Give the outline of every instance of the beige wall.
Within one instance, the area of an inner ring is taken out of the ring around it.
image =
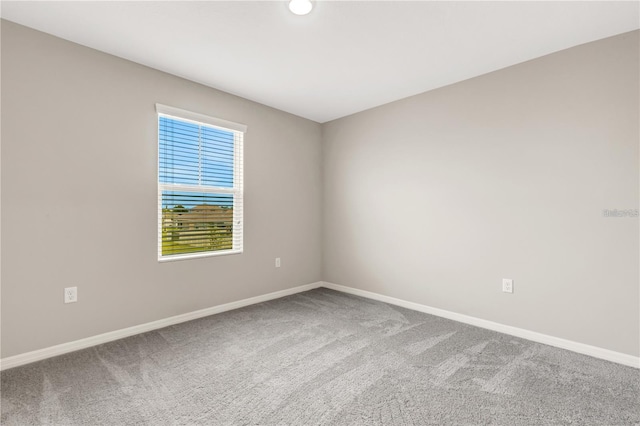
[[[639,355],[639,218],[603,218],[602,209],[637,209],[639,204],[638,129],[639,102],[638,31],[574,48],[328,123],[323,128],[324,189],[323,280],[633,355]],[[501,293],[501,278],[514,278],[514,294]]]
[[[322,125],[4,21],[2,21],[2,213],[2,358],[294,286],[324,280],[639,356],[638,218],[602,218],[602,209],[638,208],[638,32],[595,42]],[[249,125],[245,141],[245,254],[159,264],[156,259],[156,102],[199,112]],[[79,303],[62,304],[62,288],[79,286]],[[502,277],[515,279],[515,292],[510,296],[499,291]],[[273,258],[282,257],[283,268],[274,269]]]
[[[10,23],[2,20],[2,320],[2,358],[215,305],[315,282],[321,279],[321,125],[234,96]],[[245,254],[158,264],[157,259],[157,134],[156,102],[249,125],[245,140]],[[79,303],[63,305],[63,287],[78,286]],[[282,268],[274,269],[274,257],[282,257]]]

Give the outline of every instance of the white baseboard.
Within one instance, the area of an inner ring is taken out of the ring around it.
[[[263,302],[310,290],[322,286],[322,281],[245,299],[195,311],[147,323],[97,335],[82,339],[49,347],[5,358],[0,360],[0,371],[71,352],[131,336],[203,317]]]
[[[640,358],[630,355],[556,337],[494,322],[445,310],[432,307],[387,296],[367,291],[327,282],[323,282],[321,286],[334,290],[359,296],[383,302],[425,313],[480,327],[544,344],[564,349],[632,367],[640,368]]]
[[[495,331],[602,359],[633,367],[640,368],[640,358],[630,355],[523,329],[440,309],[371,292],[327,282],[317,282],[288,289],[183,314],[78,340],[9,357],[0,360],[0,371],[86,348],[142,333],[158,329],[207,316],[255,304],[322,287],[379,301]]]

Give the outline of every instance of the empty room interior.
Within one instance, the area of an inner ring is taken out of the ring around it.
[[[640,425],[640,130],[640,1],[507,2],[290,0],[284,1],[0,2],[1,12],[1,275],[0,313],[1,425]]]

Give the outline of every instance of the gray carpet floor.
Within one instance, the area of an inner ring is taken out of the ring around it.
[[[640,370],[605,361],[402,308],[325,289],[319,289],[165,328],[1,372],[1,425],[428,425],[640,425]]]

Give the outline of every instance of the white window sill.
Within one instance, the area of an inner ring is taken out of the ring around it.
[[[158,258],[158,262],[162,263],[182,260],[186,260],[227,255],[242,254],[244,250],[220,250],[222,251],[209,252],[197,253],[193,253],[181,255],[170,255],[162,256]]]

